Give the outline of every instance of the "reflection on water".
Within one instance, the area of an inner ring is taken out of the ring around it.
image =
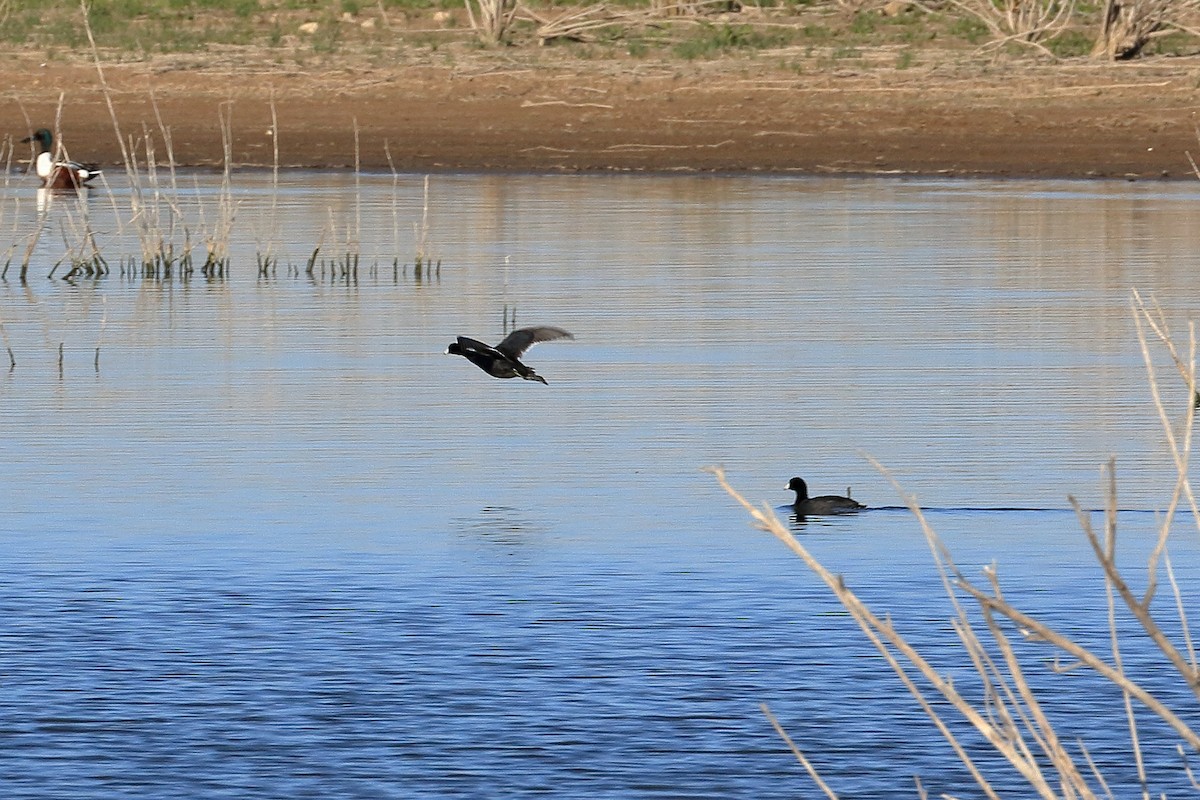
[[[756,708],[766,701],[842,796],[895,796],[919,773],[928,792],[970,793],[971,782],[843,612],[780,545],[754,530],[699,467],[718,463],[752,500],[778,505],[792,499],[782,487],[794,473],[878,508],[853,517],[809,518],[797,530],[816,554],[955,673],[959,669],[924,539],[865,453],[880,459],[924,505],[969,575],[995,560],[1011,594],[1085,641],[1105,646],[1104,590],[1065,496],[1102,506],[1098,466],[1116,455],[1126,563],[1140,564],[1173,482],[1128,309],[1131,287],[1159,298],[1180,333],[1199,303],[1194,185],[542,176],[434,176],[425,235],[423,178],[324,174],[237,175],[229,273],[222,280],[152,280],[115,270],[102,280],[45,280],[85,219],[110,264],[142,251],[123,185],[38,208],[33,187],[7,187],[0,228],[14,260],[0,290],[0,328],[16,367],[1,371],[0,551],[4,552],[0,784],[8,797],[137,795],[182,797],[449,796],[797,797],[811,786]],[[1084,736],[1118,788],[1135,786],[1119,711],[1085,674],[1043,671],[1031,680],[1053,690],[1066,737]],[[455,334],[497,342],[513,325],[558,324],[577,335],[570,347],[538,346],[531,355],[551,385],[494,379],[442,351]],[[213,220],[221,187],[212,175],[186,175],[179,205],[197,241]],[[1161,791],[1182,785],[1172,741],[1146,719],[1142,727]],[[1195,591],[1196,537],[1181,532],[1171,556],[1187,597]],[[1167,363],[1159,368],[1168,405],[1182,413],[1188,397]],[[440,272],[413,269],[421,235]],[[15,272],[41,218],[25,283]],[[1002,785],[1018,785],[1008,769],[983,760]],[[353,274],[333,268],[349,251],[359,255]],[[1181,689],[1160,674],[1151,680],[1171,697]],[[1145,665],[1150,655],[1130,645],[1128,662]],[[328,266],[307,266],[319,246]],[[279,267],[259,271],[266,251]]]
[[[516,508],[485,506],[475,514],[455,520],[453,524],[466,535],[475,537],[482,542],[508,546],[520,546],[537,543],[548,533],[547,529],[535,521],[528,513]]]

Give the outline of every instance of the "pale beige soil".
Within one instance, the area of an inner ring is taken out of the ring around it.
[[[1038,65],[963,60],[899,70],[887,67],[839,68],[798,74],[771,57],[695,61],[588,60],[530,48],[511,52],[484,51],[450,60],[432,55],[386,65],[343,57],[316,67],[282,66],[237,50],[104,65],[121,132],[127,137],[159,130],[151,98],[172,135],[175,161],[181,165],[217,165],[222,158],[221,108],[230,109],[233,161],[240,165],[272,165],[272,100],[277,114],[281,166],[352,167],[357,126],[361,167],[388,169],[388,152],[396,170],[621,170],[870,173],[1084,177],[1185,177],[1191,174],[1186,152],[1199,150],[1194,116],[1200,104],[1200,58],[1160,58],[1132,64]],[[53,125],[60,92],[66,97],[60,125],[72,158],[118,164],[122,155],[95,66],[85,57],[45,62],[36,56],[16,54],[0,59],[1,107],[9,134],[19,140],[33,128]]]

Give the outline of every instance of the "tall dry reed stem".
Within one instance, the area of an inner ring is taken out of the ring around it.
[[[0,280],[6,279],[8,270],[18,247],[21,218],[20,212],[21,204],[19,200],[13,203],[14,207],[10,214],[9,204],[12,194],[11,190],[14,158],[16,149],[12,137],[6,134],[0,142],[0,159],[3,163],[3,175],[0,179],[0,225],[10,227],[9,243],[6,251],[0,257],[3,262],[0,266]]]
[[[348,246],[352,245],[354,252],[361,252],[362,210],[361,167],[360,132],[356,116],[353,120],[354,148],[354,173],[355,201],[354,210],[355,214],[353,240],[348,242]]]
[[[111,89],[108,85],[90,21],[90,11],[87,0],[81,0],[80,4],[83,27],[88,40],[93,63],[118,144],[121,150],[124,165],[130,188],[130,200],[131,220],[134,224],[142,254],[143,270],[154,262],[157,254],[162,252],[162,238],[155,235],[155,225],[151,218],[154,213],[143,192],[132,140],[127,142],[122,132],[113,101]],[[148,160],[153,163],[151,145],[147,142]]]
[[[193,272],[192,232],[181,207],[171,133],[163,120],[153,91],[151,97],[159,134],[166,149],[166,161],[169,177],[166,187],[159,178],[157,157],[152,133],[147,125],[142,125],[142,145],[145,156],[144,167],[139,164],[137,141],[123,134],[90,23],[88,2],[81,0],[82,23],[89,43],[93,62],[123,159],[129,187],[129,221],[137,236],[141,253],[140,260],[130,259],[130,272],[138,271],[144,277],[157,279],[186,278]],[[228,185],[230,154],[228,114],[222,109],[220,122],[225,143],[225,163],[226,173],[218,203],[217,221],[205,236],[208,251],[202,271],[208,277],[225,277],[229,239],[234,207]],[[117,219],[122,220],[121,214],[114,209]]]
[[[232,193],[232,101],[219,105],[219,117],[222,140],[222,153],[223,157],[221,186],[218,195],[218,206],[216,222],[206,235],[207,255],[201,272],[208,278],[226,278],[229,262],[230,244],[237,206]]]
[[[425,175],[423,182],[423,199],[422,214],[420,223],[414,223],[414,233],[416,241],[416,260],[417,268],[431,260],[428,251],[429,223],[429,200],[430,180],[429,175]]]
[[[399,251],[400,253],[399,218],[399,200],[398,196],[400,175],[396,168],[390,148],[389,142],[385,139],[384,144],[385,157],[388,163],[392,178],[391,193],[392,234],[393,238],[392,255],[393,280],[397,280],[399,276],[400,264]]]
[[[269,105],[271,114],[271,126],[268,133],[271,138],[273,150],[270,209],[267,221],[267,231],[259,233],[258,258],[258,272],[260,278],[268,278],[275,275],[279,257],[275,250],[280,237],[280,228],[278,211],[280,160],[278,114],[273,86],[270,93]]]
[[[423,182],[423,200],[421,222],[413,224],[416,247],[414,266],[414,278],[419,281],[424,277],[434,277],[440,280],[440,258],[435,261],[430,252],[429,242],[430,176],[426,175]]]
[[[65,261],[70,265],[63,278],[69,280],[79,277],[101,277],[109,271],[107,262],[101,253],[91,221],[90,208],[86,200],[90,190],[87,186],[79,188],[65,196],[59,204],[63,212],[63,218],[59,223],[64,245],[64,256],[52,268],[48,277],[53,277],[59,266]],[[59,133],[61,110],[66,95],[60,94],[59,105],[55,118],[56,159],[69,160],[69,155]],[[44,188],[39,190],[39,199],[44,200],[43,215],[47,215],[56,201],[56,191]]]
[[[64,246],[64,256],[51,269],[48,277],[52,278],[59,267],[65,262],[70,265],[62,278],[69,280],[81,277],[100,277],[108,272],[108,265],[100,251],[90,219],[87,202],[70,204],[66,203],[62,204],[64,214],[59,226]]]
[[[1053,646],[1077,665],[1093,670],[1123,693],[1131,749],[1145,797],[1149,791],[1134,712],[1136,704],[1161,718],[1192,752],[1200,751],[1200,736],[1177,711],[1125,672],[1117,626],[1118,599],[1140,625],[1141,633],[1200,698],[1200,673],[1188,626],[1185,606],[1171,566],[1167,544],[1176,508],[1185,497],[1198,525],[1200,518],[1187,475],[1196,405],[1195,358],[1197,347],[1194,326],[1190,326],[1186,358],[1180,354],[1158,305],[1147,305],[1136,291],[1133,296],[1133,313],[1154,402],[1177,472],[1176,483],[1146,566],[1148,589],[1139,597],[1117,564],[1117,484],[1113,459],[1103,469],[1106,493],[1103,534],[1096,530],[1091,517],[1073,497],[1069,498],[1106,581],[1110,652],[1108,657],[1084,646],[1006,600],[995,566],[984,569],[986,584],[979,587],[959,570],[946,546],[935,533],[912,496],[907,495],[884,466],[871,460],[897,491],[918,522],[925,537],[953,613],[952,624],[982,690],[982,700],[969,700],[910,644],[887,617],[879,617],[866,606],[841,578],[824,567],[776,516],[769,506],[755,507],[730,485],[721,469],[709,468],[723,488],[748,511],[757,527],[771,533],[793,551],[834,593],[948,742],[987,798],[999,796],[919,684],[919,678],[965,719],[1024,777],[1031,793],[1043,798],[1074,798],[1113,797],[1107,782],[1082,741],[1078,744],[1084,768],[1065,747],[1027,677],[1028,666],[1023,665],[1002,621]],[[1188,398],[1177,418],[1169,411],[1154,370],[1147,331],[1152,332],[1171,358],[1184,381]],[[1183,645],[1174,643],[1151,611],[1162,565],[1173,592]],[[783,736],[810,774],[813,768],[792,741]],[[966,601],[982,615],[982,628],[972,621]],[[827,796],[833,796],[826,785],[818,783]]]

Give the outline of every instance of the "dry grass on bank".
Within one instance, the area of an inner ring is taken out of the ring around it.
[[[93,34],[108,59],[142,59],[164,54],[263,53],[284,64],[337,63],[349,58],[392,62],[409,60],[414,54],[430,58],[460,58],[483,52],[500,64],[516,50],[554,50],[580,60],[611,59],[638,61],[642,59],[704,60],[740,54],[761,55],[806,68],[815,56],[832,65],[871,62],[882,54],[897,68],[946,60],[946,54],[1007,52],[1018,57],[1079,59],[1094,54],[1106,20],[1105,3],[1070,0],[679,0],[616,0],[564,4],[542,0],[342,0],[333,3],[296,0],[116,0],[88,5]],[[78,0],[0,0],[0,41],[12,48],[42,53],[50,60],[68,58],[87,47]],[[1197,52],[1195,0],[1139,0],[1127,4],[1135,10],[1145,7],[1162,17],[1144,51],[1149,55],[1177,55]]]

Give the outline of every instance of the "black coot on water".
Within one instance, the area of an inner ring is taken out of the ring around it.
[[[792,507],[797,515],[825,515],[853,513],[865,509],[866,506],[850,498],[833,495],[826,495],[809,498],[806,481],[798,477],[793,477],[786,488],[796,492],[796,498]]]

